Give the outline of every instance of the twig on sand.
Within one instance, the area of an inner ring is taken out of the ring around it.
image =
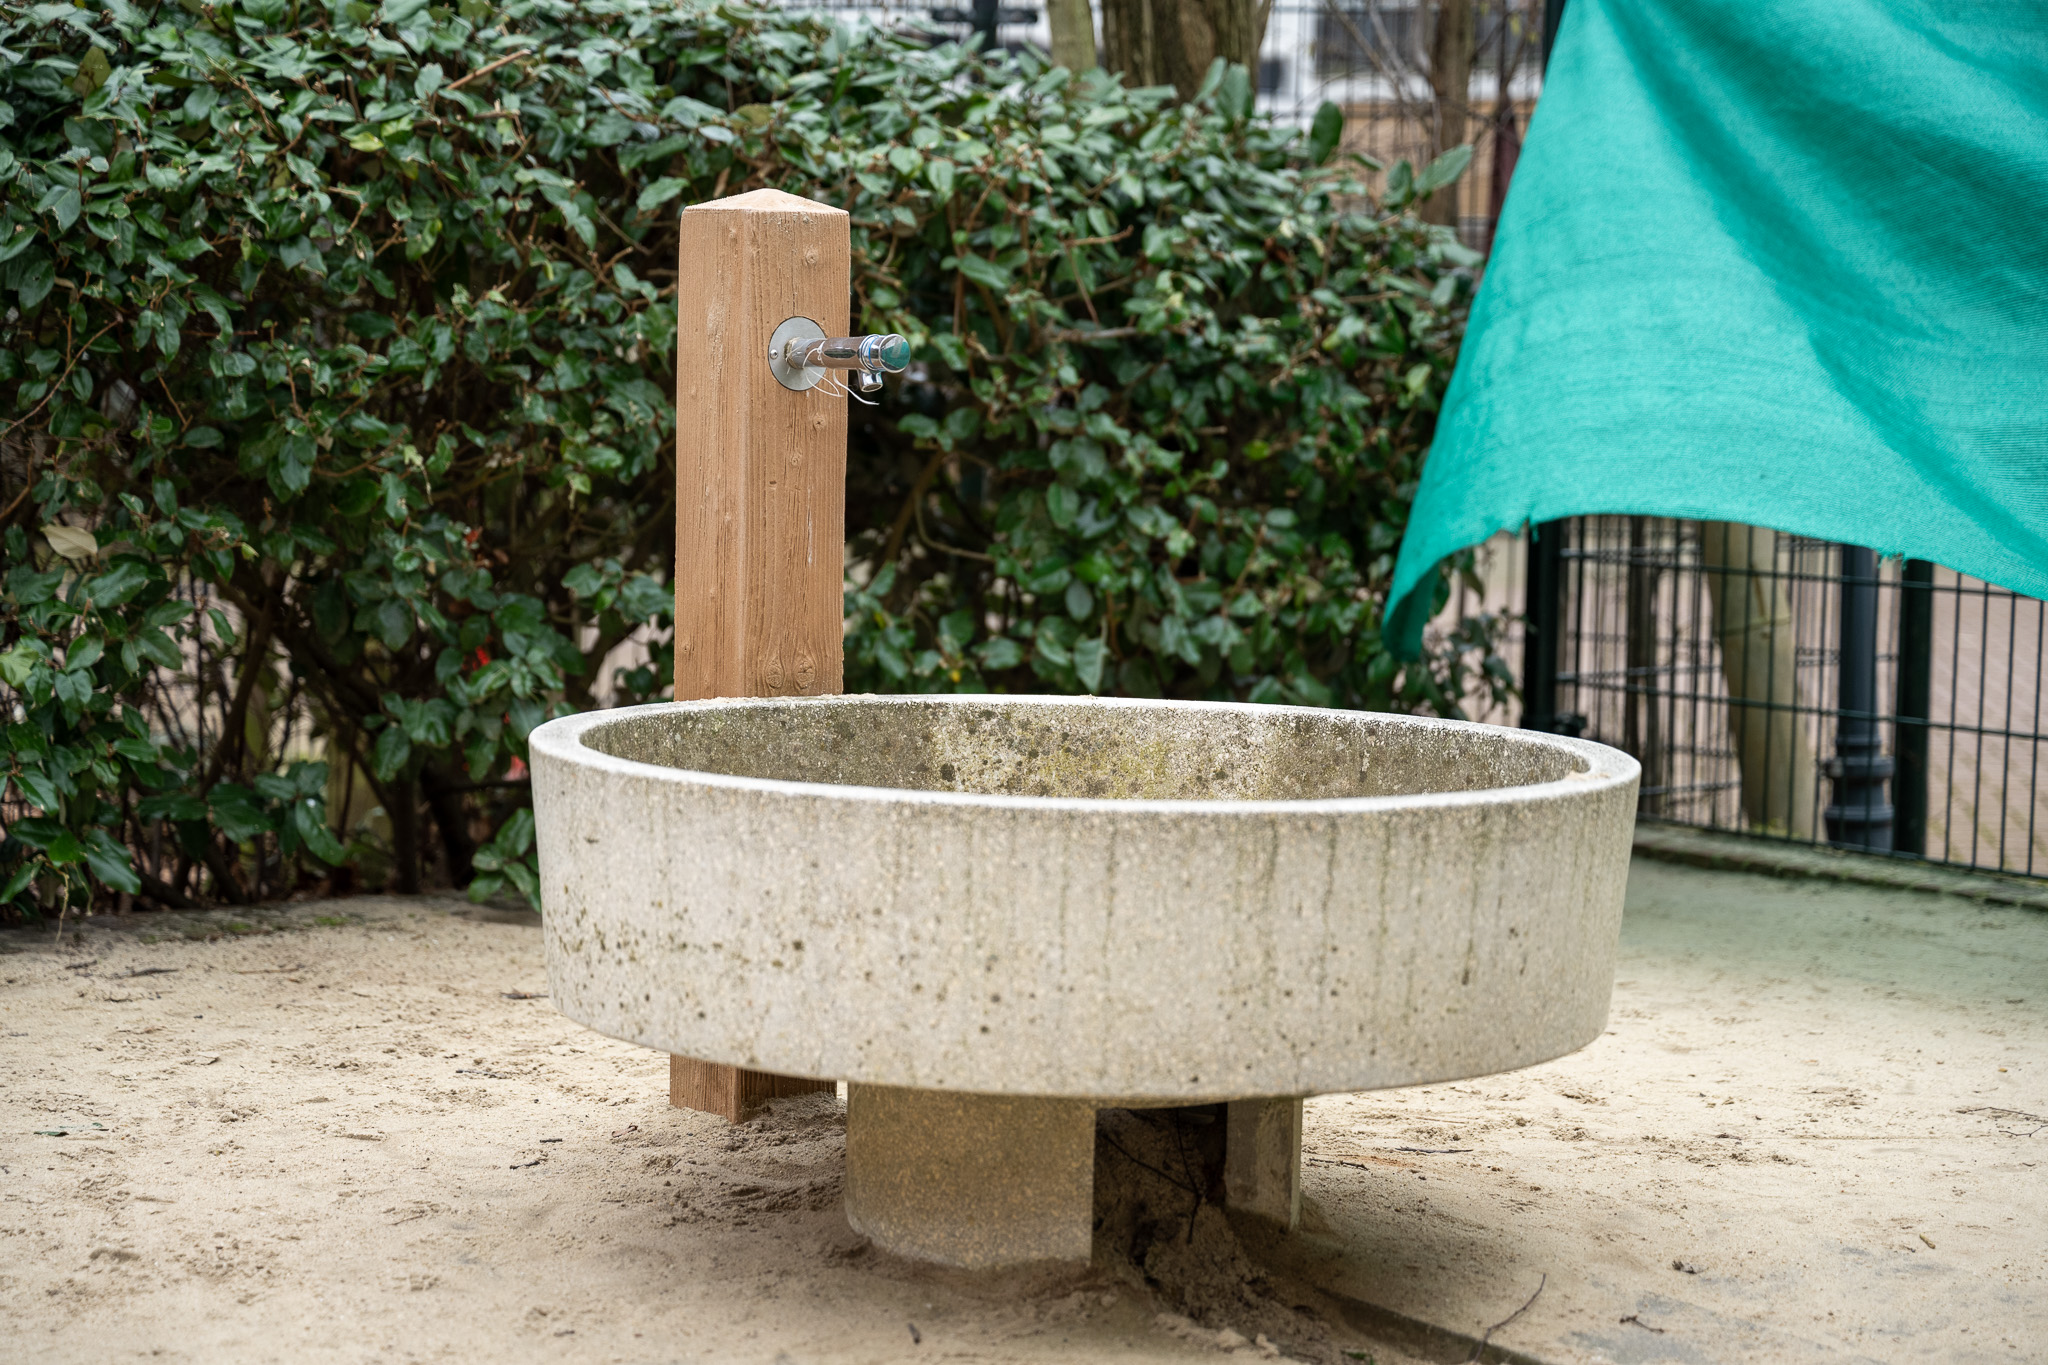
[[[1505,1318],[1486,1329],[1479,1342],[1464,1365],[1476,1365],[1481,1359],[1487,1349],[1492,1335],[1510,1324],[1522,1315],[1536,1302],[1547,1282],[1547,1272],[1541,1276],[1537,1288],[1523,1305]]]
[[[1637,1314],[1631,1314],[1618,1319],[1621,1324],[1633,1324],[1655,1334],[1665,1334],[1666,1329],[1653,1326],[1641,1320]]]
[[[1985,1114],[1994,1119],[2015,1119],[2040,1125],[2024,1133],[2000,1128],[2001,1135],[2020,1137],[2033,1137],[2048,1128],[2048,1117],[2028,1112],[1990,1106],[1976,1106],[1955,1111],[1964,1114]]]

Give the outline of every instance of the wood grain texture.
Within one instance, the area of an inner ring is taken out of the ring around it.
[[[678,290],[676,699],[829,694],[842,690],[842,593],[847,400],[782,388],[766,364],[769,336],[787,317],[809,317],[829,335],[846,335],[849,309],[849,226],[845,212],[774,190],[762,190],[686,210],[681,219]]]
[[[772,1074],[672,1055],[670,1059],[670,1105],[720,1115],[732,1122],[743,1122],[757,1113],[767,1100],[836,1089],[834,1082]]]
[[[788,317],[808,317],[831,336],[848,333],[850,287],[849,219],[843,211],[770,188],[688,208],[681,217],[678,279],[675,699],[833,694],[842,691],[842,595],[847,417],[844,397],[784,389],[766,363],[769,338]],[[832,1082],[775,1076],[676,1056],[671,1061],[670,1103],[741,1121],[767,1099],[832,1087]]]

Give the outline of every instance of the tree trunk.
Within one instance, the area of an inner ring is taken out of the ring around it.
[[[1097,64],[1093,15],[1089,0],[1049,0],[1048,17],[1051,33],[1051,56],[1054,64],[1078,73],[1093,67]]]
[[[1183,99],[1193,98],[1216,57],[1254,71],[1270,8],[1270,0],[1103,0],[1104,65],[1123,76],[1130,87],[1172,84]]]
[[[1468,141],[1469,92],[1476,41],[1473,0],[1442,0],[1437,9],[1430,61],[1430,78],[1435,98],[1435,126],[1433,130],[1432,153],[1433,157]],[[1455,228],[1459,225],[1460,186],[1458,181],[1437,190],[1420,208],[1420,215],[1426,220]]]
[[[1741,806],[1746,825],[1754,830],[1807,840],[1815,836],[1816,770],[1809,737],[1797,714],[1796,637],[1785,572],[1779,565],[1776,532],[1737,523],[1707,521],[1699,526],[1701,554],[1721,663],[1729,694],[1730,729],[1740,770]]]

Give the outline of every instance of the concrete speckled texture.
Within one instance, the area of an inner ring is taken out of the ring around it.
[[[562,1012],[610,1036],[706,1060],[874,1085],[1157,1104],[1354,1091],[1494,1073],[1562,1055],[1597,1037],[1607,1016],[1639,769],[1626,755],[1588,742],[1454,722],[1278,707],[1051,698],[859,698],[683,702],[550,721],[531,737],[550,991]]]
[[[884,1247],[915,1259],[969,1269],[1045,1261],[1085,1262],[1090,1258],[1096,1123],[1094,1106],[1085,1102],[849,1085],[844,1211],[850,1226]]]

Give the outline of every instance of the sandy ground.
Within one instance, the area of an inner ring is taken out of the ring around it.
[[[0,934],[0,1359],[10,1360],[827,1362],[1216,1359],[1223,1347],[1309,1359],[1466,1360],[1474,1341],[1540,1291],[1491,1341],[1527,1361],[2026,1361],[2048,1357],[2048,1021],[2048,916],[1930,896],[1637,863],[1610,1033],[1573,1058],[1492,1080],[1310,1102],[1306,1229],[1282,1240],[1241,1229],[1257,1267],[1211,1208],[1191,1242],[1177,1236],[1183,1193],[1160,1186],[1157,1207],[1104,1220],[1129,1232],[1087,1273],[979,1280],[908,1267],[866,1247],[838,1216],[840,1112],[829,1096],[790,1102],[740,1128],[666,1107],[664,1058],[593,1035],[549,1008],[534,927],[446,902],[367,899],[215,915],[95,920],[78,933]]]

